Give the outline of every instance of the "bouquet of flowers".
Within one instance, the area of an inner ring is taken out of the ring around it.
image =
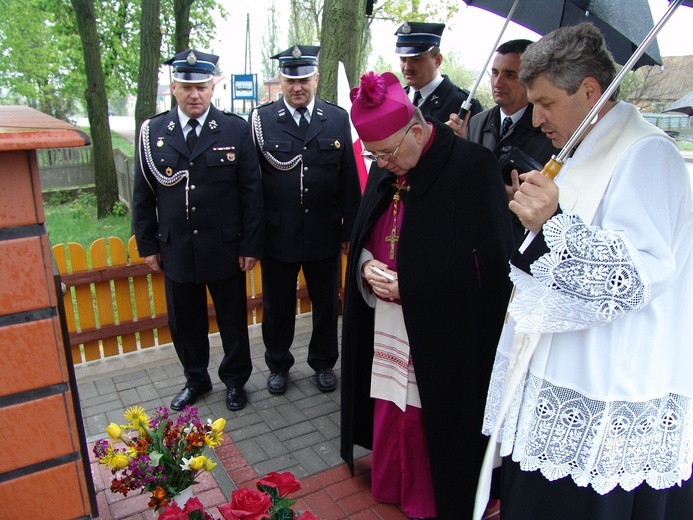
[[[176,419],[172,419],[167,408],[157,408],[153,418],[148,417],[141,406],[134,406],[126,410],[124,416],[128,423],[124,425],[112,423],[105,429],[110,438],[95,442],[94,452],[100,463],[110,467],[114,476],[112,480],[111,491],[125,495],[134,489],[152,493],[149,505],[157,510],[168,505],[170,499],[196,482],[195,478],[199,471],[211,471],[217,464],[202,454],[206,446],[214,448],[220,445],[226,421],[222,418],[202,424],[197,415],[197,408],[186,406]]]
[[[290,472],[280,473],[273,472],[260,479],[257,483],[257,490],[245,488],[233,491],[230,503],[217,507],[224,520],[320,520],[315,515],[309,512],[299,512],[297,517],[291,508],[297,500],[287,498],[289,494],[300,489],[300,484]],[[175,503],[164,508],[159,520],[216,520],[205,512],[197,499],[191,498],[182,509]]]

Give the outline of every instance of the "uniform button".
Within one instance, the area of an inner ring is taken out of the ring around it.
[[[199,231],[198,230],[194,230],[193,233],[194,235],[198,235],[199,233]]]
[[[305,209],[305,214],[308,214],[309,213],[309,209]]]
[[[196,210],[196,207],[192,207],[191,210],[193,212],[197,211]]]
[[[196,188],[196,186],[195,185],[191,185],[190,188],[191,190],[195,190]]]
[[[307,148],[305,145],[303,148],[304,151],[308,149]]]
[[[305,188],[304,191],[305,192],[307,193],[309,190],[308,188]]]
[[[194,166],[194,162],[192,160],[189,164],[191,167]]]
[[[304,167],[303,169],[304,171],[308,171],[308,167]]]
[[[163,158],[159,161],[162,163],[164,163],[164,159]]]

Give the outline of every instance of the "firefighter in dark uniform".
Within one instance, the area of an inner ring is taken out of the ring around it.
[[[433,117],[442,122],[448,122],[451,113],[457,114],[460,108],[469,95],[469,91],[457,87],[446,75],[441,75],[439,68],[443,60],[440,48],[441,39],[445,25],[441,23],[405,22],[397,30],[396,52],[400,58],[400,66],[406,85],[405,89],[414,105],[419,108],[425,117]],[[469,110],[472,116],[484,110],[478,99],[473,99]]]
[[[348,242],[360,199],[360,187],[351,137],[350,124],[346,110],[315,97],[318,84],[317,56],[320,47],[297,45],[274,56],[279,62],[282,98],[259,107],[251,113],[250,119],[262,170],[265,216],[265,248],[262,260],[263,306],[262,334],[266,349],[265,358],[270,371],[267,387],[272,394],[283,394],[287,388],[289,371],[295,360],[290,350],[295,328],[297,274],[302,267],[312,305],[313,328],[307,361],[316,374],[317,387],[324,392],[334,391],[337,385],[333,368],[338,358],[337,322],[339,305],[338,292],[341,256],[348,251]]]
[[[262,254],[264,242],[262,182],[249,124],[240,117],[222,112],[211,104],[214,89],[213,74],[219,57],[188,49],[165,62],[174,68],[171,90],[178,104],[176,108],[145,121],[141,127],[136,161],[133,206],[133,222],[139,253],[154,271],[163,270],[171,335],[186,378],[186,386],[172,399],[171,408],[177,410],[193,404],[202,395],[212,390],[212,382],[208,373],[209,353],[207,301],[206,292],[208,288],[214,303],[224,352],[218,373],[227,390],[226,405],[231,410],[241,410],[248,400],[244,388],[252,370],[246,315],[246,271],[250,271]]]

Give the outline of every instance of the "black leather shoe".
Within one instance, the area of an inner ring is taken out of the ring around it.
[[[229,410],[236,411],[243,409],[247,403],[247,395],[243,387],[231,387],[227,389],[226,405]]]
[[[212,390],[212,386],[202,388],[186,386],[183,390],[178,393],[173,399],[171,403],[171,409],[178,411],[182,410],[185,406],[194,404],[198,398]]]
[[[335,375],[332,369],[320,369],[316,371],[316,379],[318,388],[323,392],[331,392],[335,390],[337,386],[337,383]]]
[[[270,372],[267,382],[267,388],[270,393],[275,394],[283,394],[286,392],[288,383],[288,373],[278,373]]]

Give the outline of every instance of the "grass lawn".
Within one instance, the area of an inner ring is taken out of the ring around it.
[[[131,217],[128,213],[114,214],[99,220],[96,217],[96,198],[94,194],[86,191],[81,191],[75,200],[65,191],[56,191],[44,206],[46,217],[46,225],[52,245],[71,242],[75,242],[87,248],[97,239],[114,236],[120,238],[126,245],[131,235]],[[113,148],[121,148],[127,155],[134,156],[134,145],[115,132],[111,132]],[[81,130],[90,135],[90,128],[81,126]]]
[[[69,196],[65,196],[65,192],[56,192],[50,200],[44,207],[46,216],[46,225],[52,246],[62,243],[75,242],[80,244],[87,249],[98,238],[119,237],[126,245],[131,235],[131,219],[129,214],[113,215],[97,220],[96,215],[96,199],[94,194],[82,191],[75,200],[68,200]]]

